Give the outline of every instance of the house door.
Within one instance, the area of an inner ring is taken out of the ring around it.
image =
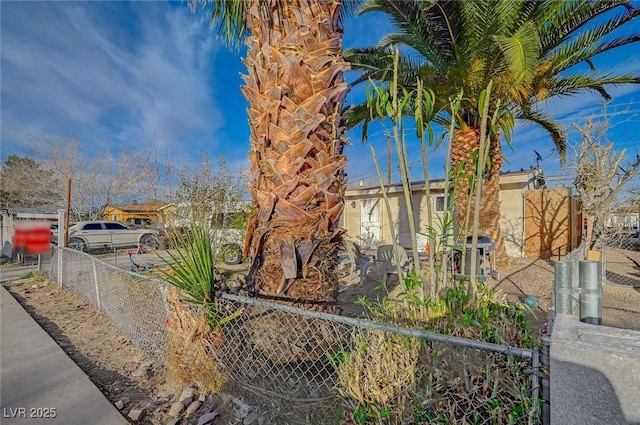
[[[379,207],[379,199],[363,199],[360,203],[361,209],[360,213],[361,221],[361,228],[360,235],[362,248],[373,249],[377,247],[380,239]]]

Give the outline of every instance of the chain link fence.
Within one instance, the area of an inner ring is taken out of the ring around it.
[[[206,331],[208,342],[205,347],[206,360],[217,368],[232,387],[260,409],[267,423],[290,424],[383,423],[396,424],[540,424],[538,381],[539,367],[537,350],[522,349],[383,324],[371,321],[327,314],[266,302],[259,299],[224,294],[216,299],[214,307],[218,316],[231,318],[219,327]],[[98,310],[106,314],[119,329],[151,356],[169,360],[172,321],[180,318],[173,313],[172,294],[161,280],[123,271],[83,253],[66,249],[58,249],[51,263],[52,278],[63,287],[84,297]],[[193,331],[184,340],[193,345]]]
[[[166,351],[166,321],[168,309],[164,293],[166,283],[159,279],[148,276],[125,271],[85,253],[65,248],[57,248],[54,253],[49,266],[51,278],[63,288],[82,296],[98,311],[102,312],[109,318],[116,328],[126,335],[148,355],[156,359],[165,357]]]
[[[436,424],[477,424],[538,423],[537,400],[538,383],[533,374],[534,351],[454,337],[420,330],[403,328],[370,321],[326,314],[225,294],[217,303],[217,308],[230,314],[242,310],[240,317],[223,326],[213,356],[236,385],[251,392],[261,405],[270,406],[272,423],[308,423],[317,424],[342,423],[350,417],[368,424],[377,417],[376,423]]]
[[[634,231],[618,232],[615,237],[609,238],[606,242],[606,248],[604,251],[604,275],[603,283],[606,284],[631,287],[640,288],[640,230]]]

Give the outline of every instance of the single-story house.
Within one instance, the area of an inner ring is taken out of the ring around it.
[[[136,204],[116,206],[106,207],[104,215],[107,220],[117,221],[128,224],[133,224],[141,226],[154,224],[158,222],[159,215],[158,210],[163,204],[158,203],[151,203],[147,204]]]
[[[547,251],[555,255],[559,252],[556,246],[561,245],[563,254],[579,243],[580,223],[576,225],[574,216],[577,210],[569,189],[568,192],[545,189],[544,175],[538,168],[525,171],[503,173],[500,177],[501,223],[507,254],[511,257],[539,257],[550,256]],[[358,242],[364,249],[375,249],[378,245],[392,242],[391,231],[392,225],[395,233],[409,233],[409,228],[403,191],[402,182],[384,185],[389,199],[391,214],[391,223],[388,217],[380,185],[373,185],[348,187],[345,193],[345,207],[342,219],[343,226],[347,231],[346,237]],[[447,202],[444,192],[444,179],[429,181],[433,222],[433,227],[439,230]],[[427,206],[424,181],[416,181],[411,184],[413,195],[414,214],[418,232],[424,232],[428,225],[426,212]],[[552,228],[554,233],[550,236],[547,224],[552,221],[556,224]],[[555,199],[568,200],[569,209],[565,208],[566,204]],[[527,251],[527,245],[537,247]],[[547,247],[550,242],[556,245]],[[557,211],[560,207],[561,215]]]

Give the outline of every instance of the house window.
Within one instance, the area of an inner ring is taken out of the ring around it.
[[[436,196],[435,199],[435,211],[438,212],[443,212],[445,209],[446,208],[445,203],[445,196]],[[447,205],[448,203],[448,197],[447,199]]]

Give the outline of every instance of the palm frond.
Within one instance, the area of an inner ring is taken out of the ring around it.
[[[530,82],[533,78],[537,67],[539,54],[539,40],[537,32],[533,24],[529,22],[520,28],[511,37],[495,36],[493,37],[502,52],[506,61],[508,68],[515,76],[515,83],[518,84],[522,81]]]
[[[552,54],[549,58],[554,65],[554,67],[548,71],[553,74],[558,74],[582,62],[591,62],[592,58],[600,54],[622,46],[640,41],[640,35],[636,34],[625,36],[603,42],[580,46],[577,41],[564,45]]]
[[[568,40],[569,36],[583,27],[594,19],[618,7],[625,7],[631,2],[627,0],[610,0],[606,1],[592,0],[582,0],[580,1],[568,1],[552,2],[548,11],[539,15],[539,20],[536,21],[540,35],[541,41],[541,51],[544,55]]]
[[[380,41],[379,46],[386,47],[397,45],[403,45],[420,52],[426,59],[438,67],[441,62],[452,61],[455,53],[451,42],[452,38],[450,23],[445,20],[449,17],[444,14],[440,7],[436,7],[429,2],[410,0],[372,0],[363,5],[360,13],[382,12],[387,14],[397,30],[395,33],[387,35]],[[451,9],[453,3],[444,5]]]
[[[566,134],[566,130],[561,126],[549,115],[537,109],[529,108],[520,108],[516,116],[516,118],[533,123],[540,126],[547,131],[556,148],[562,162],[566,161],[566,145],[567,141]]]
[[[237,48],[241,45],[243,38],[247,33],[246,16],[248,2],[241,0],[227,0],[223,1],[219,0],[215,1],[211,0],[213,4],[213,10],[211,16],[211,27],[217,27],[219,36],[225,44],[231,47]]]
[[[605,92],[605,87],[609,85],[636,84],[640,83],[640,78],[631,74],[614,75],[611,73],[604,74],[595,72],[588,74],[581,74],[575,73],[564,76],[555,80],[553,85],[549,91],[549,97],[556,96],[564,96],[576,94],[585,90],[592,90],[599,93],[607,100],[611,99],[609,95]]]

